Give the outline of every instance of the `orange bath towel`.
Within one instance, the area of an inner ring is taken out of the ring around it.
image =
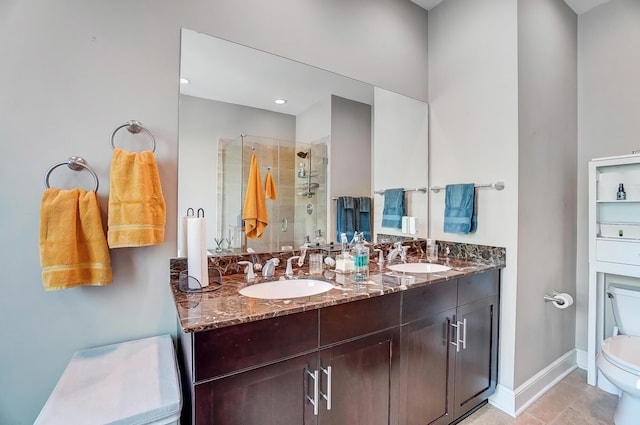
[[[268,224],[268,217],[265,200],[265,195],[262,189],[261,179],[255,153],[253,154],[251,160],[248,182],[242,217],[245,223],[245,232],[247,237],[251,239],[261,238],[265,229]]]
[[[269,171],[268,170],[265,180],[265,197],[268,199],[276,200],[277,198],[277,194],[274,180],[271,172]]]
[[[112,273],[109,253],[102,223],[100,209],[95,192],[78,189],[67,190],[50,188],[45,190],[41,200],[40,223],[40,260],[44,290],[65,289],[83,285],[102,286],[112,283]]]
[[[162,243],[164,239],[166,215],[166,208],[164,200],[156,161],[152,151],[130,152],[116,147],[113,152],[110,173],[110,185],[108,217],[108,243],[110,248],[150,246]]]

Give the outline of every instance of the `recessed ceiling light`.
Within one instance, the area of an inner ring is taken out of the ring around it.
[[[189,84],[190,82],[191,81],[185,78],[181,77],[180,79],[180,83],[183,84]]]
[[[285,99],[277,99],[273,101],[275,102],[273,103],[275,103],[279,105],[281,105],[287,103],[287,100]]]

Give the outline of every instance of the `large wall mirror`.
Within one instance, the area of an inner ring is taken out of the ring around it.
[[[373,107],[378,89],[368,84],[278,56],[194,31],[182,29],[180,74],[182,80],[180,94],[178,219],[191,210],[203,209],[207,222],[207,247],[211,253],[221,254],[245,251],[264,252],[298,248],[306,241],[335,241],[335,198],[339,196],[374,196],[372,169],[376,164],[372,159],[375,112]],[[242,217],[252,157],[255,157],[262,185],[259,189],[267,192],[265,184],[269,179],[276,195],[264,199],[269,223],[261,238],[249,239],[242,233]],[[179,225],[178,240],[184,239]],[[376,214],[372,207],[373,222]]]

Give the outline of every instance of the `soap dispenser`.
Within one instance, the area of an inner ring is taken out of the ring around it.
[[[356,232],[354,236],[354,245],[352,249],[352,255],[354,263],[354,280],[357,282],[364,282],[368,281],[369,275],[369,248],[365,244],[363,234]]]
[[[336,272],[345,273],[352,273],[354,270],[354,262],[349,252],[349,247],[346,233],[341,233],[340,237],[341,241],[341,252],[336,258]]]

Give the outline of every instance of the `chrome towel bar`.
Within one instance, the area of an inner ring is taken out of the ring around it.
[[[490,187],[495,189],[499,191],[503,190],[505,187],[505,183],[501,181],[497,181],[489,184],[477,184],[476,183],[475,188],[479,188]],[[437,193],[445,189],[445,187],[437,186],[431,186],[429,189],[435,193]]]

